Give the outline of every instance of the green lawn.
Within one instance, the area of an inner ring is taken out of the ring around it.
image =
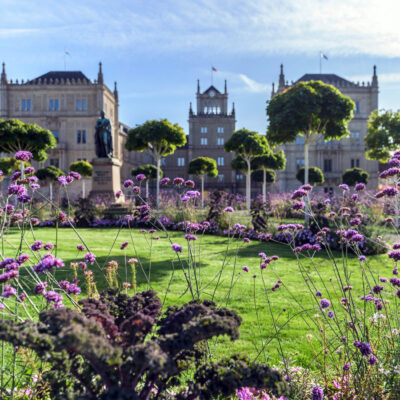
[[[274,334],[274,327],[267,301],[268,297],[278,327],[285,324],[280,333],[280,342],[285,357],[290,357],[294,364],[307,366],[313,358],[313,352],[305,337],[309,333],[314,334],[313,347],[319,349],[317,328],[311,321],[318,310],[301,273],[296,258],[287,246],[280,244],[253,242],[247,243],[216,236],[200,236],[195,243],[196,272],[202,298],[213,298],[214,289],[217,303],[237,310],[243,319],[240,339],[233,343],[223,338],[211,343],[211,350],[218,357],[238,352],[254,358],[260,353],[259,360],[276,364],[280,361],[278,340],[272,338]],[[79,233],[89,248],[97,256],[97,263],[91,267],[95,275],[99,291],[107,286],[104,274],[105,267],[110,260],[118,260],[120,282],[132,280],[129,269],[125,268],[125,253],[119,249],[121,243],[126,240],[130,242],[126,250],[126,258],[139,257],[141,266],[137,265],[138,290],[146,290],[149,286],[141,269],[150,277],[150,286],[159,293],[162,300],[166,297],[166,304],[181,304],[191,299],[182,270],[182,265],[187,268],[188,248],[182,233],[169,232],[171,242],[183,245],[182,263],[178,260],[165,233],[155,233],[162,237],[158,240],[150,240],[150,234],[142,234],[139,230],[115,229],[79,229]],[[340,316],[339,293],[332,262],[323,250],[314,259],[302,258],[302,268],[309,273],[316,287],[323,292],[324,296],[334,301],[335,313]],[[82,243],[72,229],[59,229],[57,256],[64,259],[65,267],[57,271],[57,280],[73,278],[70,262],[81,261],[84,253],[76,251],[76,245]],[[340,272],[347,268],[355,297],[359,298],[362,294],[361,266],[356,257],[349,256],[346,268],[339,253],[334,258]],[[38,240],[56,243],[56,232],[55,228],[40,228],[26,234],[23,252],[30,252],[26,245]],[[369,257],[369,265],[375,276],[389,276],[393,266],[386,255]],[[20,241],[20,232],[10,231],[4,237],[5,257],[14,256]],[[262,274],[268,291],[264,291],[258,255],[262,251],[269,256],[278,254],[279,260],[272,263]],[[21,272],[22,285],[32,287],[31,279],[27,273]],[[269,290],[280,278],[285,286],[273,292]],[[232,276],[235,283],[228,302],[227,297],[231,286]],[[303,304],[304,310],[299,314],[300,308],[292,296]],[[250,267],[250,273],[240,270],[243,265]],[[222,265],[223,267],[218,287],[215,291]],[[80,284],[84,290],[83,277],[80,273]],[[269,342],[264,348],[261,352],[262,343]],[[324,285],[320,280],[319,275],[324,279]]]

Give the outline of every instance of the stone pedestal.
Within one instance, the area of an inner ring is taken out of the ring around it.
[[[121,162],[115,158],[110,159],[108,158],[96,158],[92,160],[93,169],[92,178],[92,190],[89,196],[92,198],[96,196],[109,196],[113,202],[120,203],[124,203],[124,197],[123,193],[118,200],[115,196],[117,191],[121,190],[121,178],[120,174]]]

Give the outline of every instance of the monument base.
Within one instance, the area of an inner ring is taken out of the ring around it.
[[[111,198],[112,202],[117,203],[124,203],[125,201],[123,192],[117,200],[116,194],[121,188],[121,178],[120,174],[121,162],[116,158],[96,158],[92,160],[93,172],[92,190],[90,194],[90,198],[98,196]]]

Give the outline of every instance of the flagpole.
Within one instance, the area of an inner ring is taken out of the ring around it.
[[[213,85],[213,67],[211,67],[211,85]]]

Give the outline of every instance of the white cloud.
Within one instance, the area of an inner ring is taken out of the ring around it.
[[[43,0],[39,2],[3,0],[7,5],[0,21],[2,25],[28,35],[33,28],[37,34],[45,32],[42,27],[55,30],[73,40],[92,45],[133,49],[138,52],[152,51],[158,54],[167,51],[180,51],[217,50],[222,53],[241,54],[256,52],[272,53],[317,54],[321,49],[331,55],[343,55],[366,54],[375,56],[400,57],[400,26],[398,19],[400,3],[393,0],[228,0],[221,1],[209,0],[146,0],[121,0],[110,3],[104,0],[86,0],[83,4],[77,0],[71,0],[67,3]],[[12,34],[14,30],[5,28],[4,33]]]

